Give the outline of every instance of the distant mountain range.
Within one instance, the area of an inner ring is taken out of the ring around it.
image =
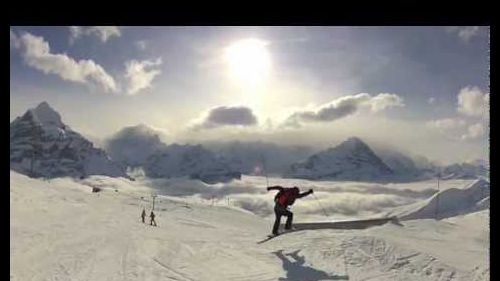
[[[223,157],[234,167],[244,174],[255,175],[262,175],[266,173],[270,175],[281,175],[289,168],[290,164],[305,159],[315,151],[313,148],[306,146],[293,146],[279,145],[274,143],[258,141],[228,141],[224,142],[213,142],[203,144],[206,148]]]
[[[308,146],[288,146],[258,141],[235,141],[211,142],[195,145],[164,144],[161,140],[159,132],[143,124],[124,128],[107,140],[104,145],[105,151],[94,146],[94,144],[62,122],[60,115],[45,102],[34,108],[29,110],[22,116],[15,119],[10,126],[10,157],[11,169],[35,177],[84,177],[90,175],[106,175],[114,177],[128,177],[125,171],[127,167],[142,167],[146,175],[152,177],[189,177],[211,183],[239,178],[241,174],[256,175],[269,175],[316,180],[322,179],[364,181],[402,181],[421,180],[439,176],[445,179],[468,179],[487,176],[488,172],[484,160],[441,167],[422,157],[411,157],[392,149],[376,147],[373,149],[358,137],[352,137],[336,146],[320,151]]]
[[[335,180],[366,181],[390,181],[394,182],[423,180],[439,176],[444,179],[472,179],[487,176],[487,169],[484,165],[484,162],[476,161],[473,163],[454,164],[442,167],[429,161],[423,157],[417,157],[413,159],[406,155],[393,149],[379,148],[372,150],[367,144],[357,137],[351,137],[337,146],[319,152],[302,161],[292,164],[289,169],[284,175],[285,177],[300,178],[314,180],[324,179]]]
[[[184,145],[172,144],[159,151],[147,158],[146,162],[144,165],[144,170],[147,176],[157,178],[166,178],[187,176],[192,179],[197,179],[209,183],[224,182],[233,179],[239,179],[242,173],[223,158],[206,149],[200,145]]]
[[[185,145],[173,144],[167,145],[160,140],[159,132],[141,123],[140,125],[124,128],[107,140],[105,146],[112,159],[128,167],[142,167],[147,176],[157,178],[187,177],[200,180],[209,183],[221,182],[241,177],[241,173],[239,167],[230,163],[220,156],[207,149],[201,145]]]
[[[446,179],[471,179],[479,177],[488,177],[488,168],[483,164],[477,163],[468,163],[454,164],[446,166],[440,169],[440,174],[441,178]]]

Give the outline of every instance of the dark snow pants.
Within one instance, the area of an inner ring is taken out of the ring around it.
[[[282,206],[278,204],[276,204],[274,208],[275,216],[276,216],[275,221],[272,232],[274,234],[278,234],[278,229],[280,224],[281,218],[281,216],[286,216],[287,218],[285,225],[285,229],[290,229],[292,225],[293,215],[293,213],[288,210],[285,206]]]

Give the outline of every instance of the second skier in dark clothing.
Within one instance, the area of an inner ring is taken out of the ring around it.
[[[287,209],[289,206],[293,205],[296,199],[301,198],[313,193],[312,189],[306,192],[301,193],[298,187],[287,188],[280,186],[272,186],[267,188],[268,191],[273,190],[279,190],[278,194],[276,195],[274,199],[276,203],[274,208],[275,216],[276,216],[272,231],[273,235],[279,235],[278,230],[282,216],[286,216],[287,218],[285,225],[285,229],[287,230],[291,229],[292,225],[293,217],[293,213]]]
[[[151,211],[150,216],[151,221],[150,219],[150,225],[158,226],[157,225],[155,219],[155,215],[153,211]]]

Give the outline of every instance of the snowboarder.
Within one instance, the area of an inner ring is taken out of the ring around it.
[[[273,235],[279,235],[278,230],[282,215],[287,217],[285,228],[287,230],[291,229],[292,225],[293,218],[293,214],[288,208],[294,203],[297,198],[301,198],[308,195],[313,193],[312,189],[306,192],[300,193],[299,187],[286,188],[279,186],[272,186],[267,188],[268,191],[273,190],[279,190],[278,194],[274,197],[275,205],[274,210],[276,218],[273,227],[272,231]]]
[[[151,220],[150,221],[150,225],[152,225],[157,226],[155,220],[154,221],[155,215],[153,211],[151,211],[150,216]]]
[[[146,214],[145,209],[144,208],[141,214],[143,224],[144,222],[145,224],[145,220]]]

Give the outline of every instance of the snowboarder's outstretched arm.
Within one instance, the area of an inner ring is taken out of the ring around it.
[[[313,191],[311,188],[309,191],[301,193],[297,196],[297,198],[301,198],[313,193]]]
[[[268,191],[273,190],[277,190],[282,191],[283,189],[283,187],[279,186],[269,186],[271,187],[267,187],[267,189]]]

